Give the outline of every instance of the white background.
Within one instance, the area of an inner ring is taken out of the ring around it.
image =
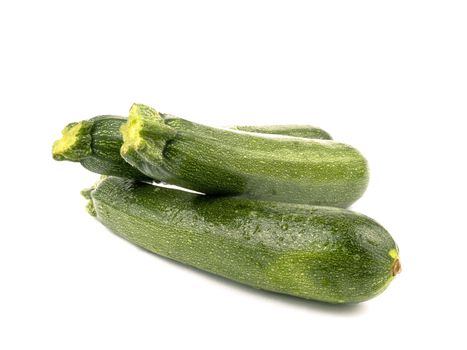
[[[0,339],[0,349],[336,349],[340,347],[364,349],[427,348],[465,349],[467,206],[466,175],[467,59],[467,11],[465,1],[185,1],[75,1],[4,1],[0,2],[0,86],[1,146]],[[293,123],[310,123],[328,130],[335,139],[355,146],[368,158],[372,174],[367,194],[352,207],[380,221],[392,234],[400,248],[403,271],[381,296],[360,305],[334,306],[254,290],[148,254],[112,234],[86,213],[79,192],[98,178],[76,164],[52,161],[51,146],[65,124],[101,114],[126,114],[132,102],[142,102],[168,113],[212,125]]]

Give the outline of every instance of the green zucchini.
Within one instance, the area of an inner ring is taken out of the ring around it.
[[[120,151],[123,141],[120,131],[120,127],[126,122],[126,118],[116,116],[106,115],[75,123],[68,124],[62,131],[62,138],[56,141],[53,146],[53,158],[57,160],[66,160],[76,162],[80,162],[86,169],[99,174],[132,178],[144,181],[152,180],[135,168],[127,163],[120,155]],[[241,126],[233,127],[238,130],[247,129],[259,133],[263,131],[269,134],[273,132],[279,134],[313,138],[325,138],[326,132],[321,129],[306,125],[282,125],[280,126],[261,126],[255,127]]]
[[[397,246],[387,231],[373,220],[365,216],[345,209],[247,199],[242,197],[212,197],[165,188],[132,180],[113,177],[103,178],[93,189],[84,191],[84,195],[89,199],[88,211],[114,233],[143,248],[166,257],[256,288],[332,303],[353,303],[365,301],[382,292],[400,270]]]
[[[324,130],[313,126],[307,125],[265,125],[261,126],[235,126],[230,129],[250,132],[267,134],[271,134],[286,135],[296,137],[300,137],[312,139],[317,139],[332,140],[331,135]]]
[[[82,166],[89,170],[100,174],[118,176],[145,181],[150,181],[151,179],[129,164],[120,156],[120,151],[123,141],[120,131],[120,127],[126,122],[125,118],[114,116],[106,115],[93,118],[76,123],[70,123],[62,130],[62,138],[54,142],[52,150],[52,155],[55,160],[66,160],[76,162],[80,162]]]
[[[142,104],[134,104],[130,111],[130,116],[121,129],[124,142],[121,149],[121,155],[129,163],[151,178],[204,193],[218,195],[234,195],[241,194],[253,198],[341,207],[348,207],[364,194],[368,182],[368,169],[366,160],[357,150],[347,145],[329,140],[313,140],[302,138],[268,135],[263,135],[213,128],[168,115],[159,114],[156,110]]]

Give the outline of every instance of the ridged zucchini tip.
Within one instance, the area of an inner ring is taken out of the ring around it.
[[[52,149],[52,154],[54,159],[57,160],[79,161],[87,157],[92,154],[91,143],[92,142],[91,131],[93,123],[90,121],[80,121],[82,122],[68,124],[62,131],[62,138],[54,142]]]
[[[105,179],[109,177],[105,175],[102,175],[98,181],[97,180],[95,184],[88,188],[83,189],[80,193],[87,201],[86,206],[86,211],[92,216],[96,217],[98,215],[97,214],[91,194],[97,188],[101,182],[105,180]]]
[[[144,168],[149,164],[155,168],[161,165],[163,158],[163,151],[167,142],[175,136],[176,132],[173,128],[165,124],[163,116],[157,110],[145,105],[136,103],[132,105],[127,122],[121,126],[120,130],[123,138],[123,144],[121,148],[121,155],[127,162],[141,170],[145,173]],[[141,150],[145,150],[145,157],[141,160],[139,154]]]

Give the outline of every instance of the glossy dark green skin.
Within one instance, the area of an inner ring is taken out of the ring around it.
[[[296,137],[300,137],[312,139],[317,139],[332,140],[331,135],[324,130],[313,126],[307,125],[265,125],[261,126],[235,126],[230,129],[250,132],[268,134],[275,134],[286,135]]]
[[[356,149],[348,145],[328,140],[315,140],[292,137],[269,137],[256,134],[213,128],[168,115],[159,115],[155,110],[143,105],[134,105],[127,123],[121,155],[127,161],[149,177],[207,194],[216,195],[242,195],[252,198],[347,208],[362,196],[368,185],[369,172],[366,160]],[[140,128],[137,137],[133,129]]]
[[[89,209],[109,229],[131,242],[152,252],[218,275],[258,288],[305,298],[334,303],[345,303],[366,301],[383,291],[393,278],[391,270],[395,260],[388,253],[397,246],[387,231],[372,219],[348,210],[335,208],[252,200],[232,197],[208,197],[119,178],[110,177],[101,181],[90,194],[92,204]]]

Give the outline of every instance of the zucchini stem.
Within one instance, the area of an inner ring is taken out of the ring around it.
[[[52,153],[54,160],[65,160],[77,162],[92,155],[91,141],[92,142],[91,130],[94,122],[88,121],[83,121],[78,123],[69,123],[62,131],[62,137],[53,143]]]
[[[157,110],[141,104],[132,104],[127,122],[121,126],[120,130],[124,141],[120,151],[122,158],[146,175],[150,174],[153,176],[160,171],[164,161],[163,153],[167,142],[171,140],[175,137],[176,131],[165,123],[164,117]]]

